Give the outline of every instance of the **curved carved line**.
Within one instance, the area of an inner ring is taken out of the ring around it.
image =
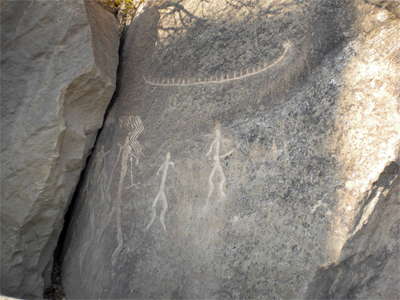
[[[242,79],[253,76],[260,73],[265,71],[280,63],[286,56],[289,50],[292,46],[292,43],[289,41],[284,43],[284,50],[281,56],[272,63],[260,69],[250,69],[243,73],[243,70],[238,72],[234,72],[232,78],[228,75],[223,75],[220,77],[225,79],[218,79],[214,76],[209,77],[208,79],[198,81],[186,82],[185,83],[185,79],[172,78],[168,79],[164,79],[158,82],[151,79],[143,76],[145,83],[155,86],[188,86],[208,84],[219,84],[228,82]]]

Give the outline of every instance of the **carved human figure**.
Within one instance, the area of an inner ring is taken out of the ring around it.
[[[174,162],[171,161],[171,155],[169,151],[166,155],[166,158],[158,170],[156,174],[158,176],[159,176],[161,171],[162,173],[161,180],[159,190],[153,202],[152,207],[151,218],[149,223],[146,227],[147,231],[152,225],[156,217],[156,210],[158,201],[161,200],[162,209],[160,215],[160,222],[164,230],[166,231],[165,218],[166,213],[168,210],[168,203],[165,192],[165,185],[169,166],[175,167]]]
[[[143,148],[139,142],[138,137],[144,132],[144,127],[141,118],[138,116],[130,116],[120,121],[121,127],[128,129],[128,134],[123,145],[119,146],[126,152],[125,156],[123,154],[123,158],[125,157],[125,161],[122,162],[126,164],[129,158],[131,183],[130,187],[134,185],[133,180],[133,160],[135,160],[135,164],[138,165],[141,156],[144,156],[143,152]]]
[[[137,165],[140,157],[143,155],[143,148],[137,140],[138,136],[144,131],[144,127],[140,117],[138,116],[129,116],[120,120],[120,126],[128,130],[128,133],[123,144],[119,144],[119,149],[116,164],[121,160],[121,167],[117,191],[117,195],[114,206],[111,213],[116,215],[117,239],[117,245],[112,255],[112,265],[114,265],[123,247],[123,237],[121,216],[122,214],[121,208],[122,204],[122,193],[126,176],[128,173],[128,162],[129,160],[130,168],[131,186],[133,186],[133,159],[135,159]],[[114,167],[112,172],[114,172]]]
[[[221,163],[221,159],[227,157],[233,153],[233,150],[230,151],[222,155],[220,154],[222,137],[221,132],[221,125],[218,121],[215,126],[215,137],[210,146],[209,150],[206,155],[206,157],[210,156],[212,152],[213,153],[212,157],[213,161],[213,167],[209,176],[208,183],[208,193],[206,201],[206,207],[208,207],[210,199],[214,191],[215,186],[213,181],[215,176],[218,175],[220,180],[218,184],[218,188],[220,196],[218,200],[220,201],[226,199],[225,187],[226,177],[223,169]]]

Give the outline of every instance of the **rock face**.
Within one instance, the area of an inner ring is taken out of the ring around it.
[[[353,132],[342,139],[352,139],[351,146],[355,154],[350,154],[349,147],[342,147],[341,152],[353,172],[351,181],[347,181],[348,192],[342,194],[338,207],[341,207],[342,215],[333,223],[338,225],[349,218],[349,213],[353,213],[354,219],[352,231],[340,254],[340,259],[332,265],[322,267],[316,273],[307,293],[306,299],[398,299],[400,292],[400,212],[400,158],[398,144],[398,134],[400,130],[399,114],[400,98],[400,46],[397,42],[400,38],[400,20],[390,19],[390,14],[383,10],[373,10],[368,17],[364,18],[361,27],[366,31],[362,38],[354,42],[357,53],[348,66],[350,76],[347,81],[351,83],[347,89],[346,107],[353,116],[351,121]],[[358,190],[364,191],[356,214],[350,211],[346,213],[346,206],[353,205],[354,191]],[[359,153],[368,154],[368,160],[360,160]],[[354,99],[363,99],[358,105],[354,105]],[[365,137],[361,140],[354,139],[354,135]],[[381,158],[387,155],[392,158],[387,161]],[[369,174],[369,178],[363,178],[362,173]],[[377,20],[383,24],[377,26]],[[343,126],[350,126],[342,121]],[[379,171],[379,176],[374,175]],[[374,181],[371,185],[371,177]],[[382,137],[377,138],[381,133]]]
[[[366,203],[370,206],[376,204],[372,211],[366,205],[362,212],[368,215],[368,222],[362,221],[363,226],[345,245],[339,263],[322,268],[316,273],[315,278],[308,291],[308,299],[398,299],[400,292],[399,282],[400,278],[400,240],[400,195],[399,164],[393,163],[387,167],[376,183],[369,197],[370,202]]]
[[[379,200],[373,191],[385,194],[392,186],[397,173],[393,171],[392,179],[381,181],[388,169],[395,171],[400,141],[399,88],[399,21],[387,10],[355,1],[188,1],[177,4],[165,4],[158,9],[147,9],[129,28],[123,49],[119,94],[102,131],[84,179],[67,237],[63,268],[63,282],[67,298],[142,299],[298,299],[313,295],[315,278],[322,266],[340,261],[343,244],[369,220],[368,213]]]
[[[1,213],[1,293],[11,296],[28,298],[41,297],[43,292],[43,273],[46,267],[51,265],[52,256],[63,222],[64,213],[74,191],[87,157],[95,140],[97,131],[101,127],[106,109],[114,91],[115,85],[119,40],[118,25],[113,16],[93,2],[80,0],[68,1],[6,0],[1,3],[2,50],[1,55],[2,86],[1,105],[1,164],[2,188]]]

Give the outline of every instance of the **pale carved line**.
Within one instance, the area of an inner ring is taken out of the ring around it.
[[[133,185],[133,157],[138,165],[140,156],[143,155],[143,150],[137,139],[144,130],[143,124],[139,116],[129,116],[121,120],[120,121],[120,126],[128,130],[128,134],[123,144],[119,146],[119,151],[118,158],[121,157],[121,168],[117,192],[116,203],[112,210],[111,214],[115,213],[116,217],[117,237],[117,245],[112,254],[111,261],[113,266],[114,266],[123,247],[123,235],[121,217],[122,213],[121,209],[122,203],[122,192],[126,176],[128,173],[128,160],[130,165],[131,184]],[[118,163],[118,159],[116,163]]]
[[[215,187],[213,182],[214,176],[218,173],[220,180],[219,185],[218,183],[220,197],[219,200],[220,201],[226,198],[225,187],[226,177],[223,170],[220,159],[228,156],[232,154],[233,150],[230,151],[225,154],[220,155],[221,147],[221,142],[222,138],[221,133],[221,126],[219,122],[217,122],[215,128],[215,137],[210,146],[209,150],[206,155],[207,158],[212,152],[214,149],[213,160],[214,164],[208,179],[208,185],[209,189],[206,201],[206,207],[208,207],[210,199],[214,191],[214,187]]]
[[[129,156],[130,164],[131,185],[127,188],[134,186],[133,179],[133,159],[135,159],[135,164],[138,165],[139,163],[140,156],[144,156],[143,152],[143,148],[137,139],[143,132],[144,131],[144,127],[140,117],[136,116],[138,117],[131,117],[127,119],[127,124],[125,125],[127,128],[132,130],[129,135],[129,140],[128,147],[130,148],[130,152]]]
[[[167,231],[165,223],[165,217],[166,213],[168,210],[168,203],[165,192],[165,185],[169,166],[175,167],[174,163],[170,160],[171,156],[169,151],[166,155],[166,158],[158,170],[156,174],[158,176],[162,170],[162,174],[161,181],[159,191],[156,196],[153,202],[151,210],[151,218],[149,223],[146,227],[146,231],[151,227],[156,217],[156,208],[159,200],[161,200],[162,210],[160,214],[160,222],[164,230]]]
[[[242,79],[253,76],[266,71],[270,69],[283,61],[286,57],[289,51],[293,47],[292,42],[288,41],[283,44],[284,51],[273,63],[265,64],[261,69],[253,68],[243,69],[237,72],[235,71],[231,74],[224,74],[217,76],[212,76],[205,79],[197,78],[190,79],[176,78],[168,78],[156,80],[143,76],[145,83],[155,86],[189,86],[211,84],[221,84]]]
[[[110,151],[104,151],[104,146],[102,146],[96,155],[96,158],[94,162],[94,174],[97,176],[95,181],[98,183],[102,190],[106,187],[106,179],[107,177],[105,173],[105,168],[104,168],[106,157],[109,155]]]
[[[143,156],[143,148],[137,140],[139,136],[143,133],[144,129],[144,127],[141,118],[138,116],[130,116],[126,119],[124,119],[120,121],[122,127],[127,128],[125,129],[129,130],[128,137],[127,147],[129,147],[131,151],[130,152],[130,159],[135,159],[136,163],[136,165],[138,165],[140,157],[141,156]]]
[[[327,204],[323,202],[320,200],[318,200],[316,204],[312,207],[311,212],[311,214],[315,213],[315,212],[318,208],[323,207],[327,208]]]

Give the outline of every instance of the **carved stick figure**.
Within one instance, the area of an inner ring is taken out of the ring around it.
[[[112,255],[112,265],[114,266],[121,251],[123,247],[123,237],[121,217],[122,213],[121,207],[122,205],[122,191],[124,179],[127,173],[128,165],[127,167],[127,162],[129,154],[129,151],[127,147],[122,146],[121,169],[118,187],[117,192],[117,196],[115,201],[115,205],[113,206],[112,213],[115,211],[116,218],[117,236],[117,246],[114,251]],[[126,146],[128,140],[127,138],[124,145]]]
[[[215,128],[215,137],[213,141],[210,146],[209,150],[206,155],[207,158],[212,152],[214,149],[213,159],[214,165],[211,171],[208,181],[209,189],[206,201],[206,207],[208,207],[210,198],[214,190],[214,185],[213,180],[216,173],[220,176],[219,188],[220,196],[220,200],[224,199],[226,196],[224,189],[224,184],[225,186],[226,179],[221,163],[220,159],[228,156],[232,154],[233,150],[230,151],[223,155],[220,155],[221,141],[222,140],[221,133],[221,126],[219,122],[217,122]]]
[[[159,191],[156,196],[153,202],[152,206],[152,210],[151,219],[149,223],[146,227],[146,231],[150,228],[154,221],[156,217],[156,207],[159,199],[160,200],[161,199],[162,210],[160,214],[160,221],[163,228],[166,232],[165,217],[166,213],[168,209],[168,204],[167,199],[165,193],[165,185],[169,166],[175,167],[174,163],[170,160],[171,156],[169,151],[166,155],[166,159],[165,160],[158,170],[156,174],[158,176],[162,170],[162,174],[161,181]]]
[[[121,162],[121,169],[118,184],[116,202],[110,214],[115,214],[116,218],[117,236],[117,246],[113,252],[112,257],[112,266],[116,263],[118,257],[123,247],[123,236],[121,216],[122,212],[121,205],[122,207],[122,192],[125,178],[128,173],[128,161],[129,159],[130,167],[131,183],[133,186],[133,165],[132,158],[135,158],[137,165],[140,155],[143,155],[141,146],[137,140],[138,136],[143,132],[144,128],[143,124],[139,116],[128,116],[120,121],[120,126],[125,128],[128,130],[128,134],[123,144],[119,146],[119,151],[116,163],[117,165],[120,158]]]

